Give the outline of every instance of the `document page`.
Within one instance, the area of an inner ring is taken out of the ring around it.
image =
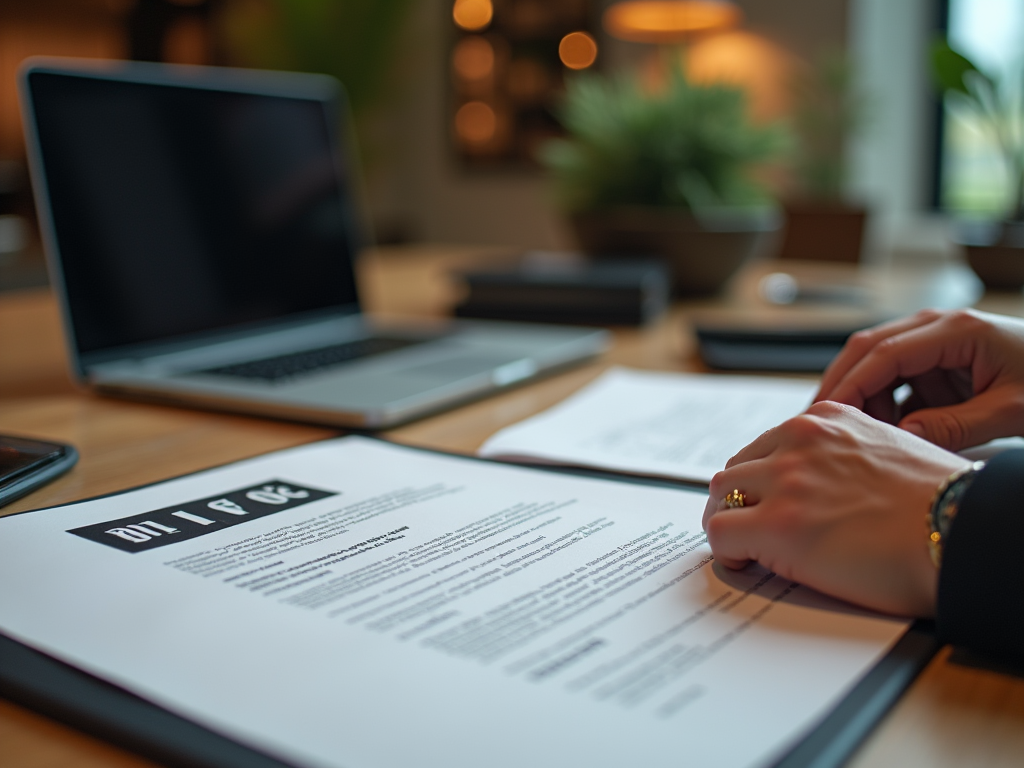
[[[733,573],[716,567],[699,523],[705,497],[697,492],[585,478],[436,454],[356,436],[292,449],[105,498],[0,518],[0,631],[232,738],[299,766],[359,768],[499,768],[638,765],[755,766],[768,764],[808,731],[904,632],[907,622],[856,610],[756,567]]]
[[[484,456],[521,461],[558,463],[694,481],[706,483],[736,453],[768,429],[805,410],[810,405],[818,383],[807,380],[744,376],[693,375],[614,368],[583,390],[545,412],[495,433],[479,451]]]

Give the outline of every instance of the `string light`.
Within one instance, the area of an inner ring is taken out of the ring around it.
[[[458,137],[466,143],[471,144],[485,144],[494,138],[497,127],[497,117],[492,107],[483,101],[470,101],[463,105],[457,112],[455,118],[455,127]]]
[[[485,79],[493,75],[495,60],[495,53],[493,45],[485,38],[478,35],[471,35],[460,40],[453,51],[453,68],[458,77],[467,81],[476,81]]]
[[[472,31],[478,31],[488,27],[493,17],[493,6],[491,0],[455,0],[453,8],[453,19],[456,25],[465,30]]]
[[[581,70],[590,67],[596,60],[598,49],[596,42],[593,37],[585,32],[577,31],[568,34],[561,39],[558,50],[560,58],[563,64],[570,69]]]

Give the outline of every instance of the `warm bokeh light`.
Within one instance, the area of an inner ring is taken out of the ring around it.
[[[765,37],[741,30],[734,30],[723,34],[711,36],[698,41],[684,52],[687,76],[696,83],[726,82],[742,86],[749,95],[752,114],[756,119],[775,119],[786,115],[791,108],[792,83],[800,64],[795,55]]]
[[[459,139],[468,144],[483,144],[492,140],[495,136],[497,128],[497,116],[493,108],[483,101],[470,101],[462,106],[455,115],[455,130]]]
[[[697,33],[727,28],[736,25],[741,19],[741,10],[731,2],[711,0],[624,0],[611,6],[604,14],[604,25],[609,34],[626,41],[646,43],[665,44],[680,42]]]
[[[17,87],[17,69],[22,60],[33,55],[80,57],[107,59],[126,59],[129,53],[122,19],[112,15],[108,18],[92,13],[85,22],[78,14],[45,11],[46,24],[28,13],[22,14],[15,7],[15,12],[0,19],[0,158],[22,158],[25,152]],[[0,0],[0,6],[6,10],[8,6]]]
[[[453,69],[458,77],[467,81],[476,81],[485,79],[493,75],[495,62],[495,53],[493,45],[485,38],[478,35],[472,35],[464,38],[458,42],[453,52]]]
[[[488,27],[493,17],[493,6],[491,0],[455,0],[453,8],[453,20],[460,28],[470,31],[478,31]]]
[[[558,49],[559,56],[563,64],[570,69],[579,70],[588,68],[595,62],[598,51],[597,44],[593,37],[585,32],[577,31],[568,34],[561,39]]]

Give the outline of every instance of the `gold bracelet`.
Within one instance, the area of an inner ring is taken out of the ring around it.
[[[985,461],[976,461],[970,465],[954,472],[941,483],[934,494],[929,511],[926,515],[926,522],[928,533],[928,545],[932,561],[936,568],[940,568],[945,540],[948,536],[951,525],[959,510],[960,502],[979,471],[985,466]]]

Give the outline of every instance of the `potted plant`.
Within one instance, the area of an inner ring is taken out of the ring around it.
[[[779,258],[857,262],[860,258],[868,213],[865,206],[846,199],[846,145],[850,135],[862,124],[862,103],[854,89],[854,74],[848,58],[841,52],[831,51],[821,55],[810,69],[796,78],[793,84],[795,104],[793,119],[797,139],[794,163],[796,190],[785,202],[786,223],[779,252]]]
[[[398,83],[394,76],[403,50],[401,36],[414,0],[227,0],[219,14],[222,45],[228,62],[233,65],[269,69],[324,73],[337,78],[344,86],[360,151],[361,166],[370,192],[387,187],[395,171],[388,135],[392,122],[386,110],[388,98],[394,94]],[[403,242],[408,238],[409,223],[400,215],[388,215],[371,205],[375,243]]]
[[[659,88],[645,87],[636,74],[610,78],[584,73],[569,81],[560,116],[568,136],[546,144],[540,158],[551,173],[558,202],[569,216],[581,246],[590,253],[655,254],[669,262],[676,295],[710,294],[718,290],[740,265],[755,252],[766,234],[777,230],[779,217],[763,185],[755,177],[759,165],[776,156],[785,145],[785,135],[779,125],[756,125],[748,118],[745,92],[727,84],[695,84],[688,81],[679,64],[671,67]]]
[[[957,238],[964,247],[969,264],[987,287],[1004,290],[1020,290],[1024,285],[1024,127],[1024,108],[1018,94],[1002,86],[994,75],[983,72],[969,59],[952,48],[943,40],[935,43],[931,51],[932,68],[935,78],[951,105],[973,114],[995,139],[1010,189],[1010,201],[1003,220],[963,223],[958,227]]]

